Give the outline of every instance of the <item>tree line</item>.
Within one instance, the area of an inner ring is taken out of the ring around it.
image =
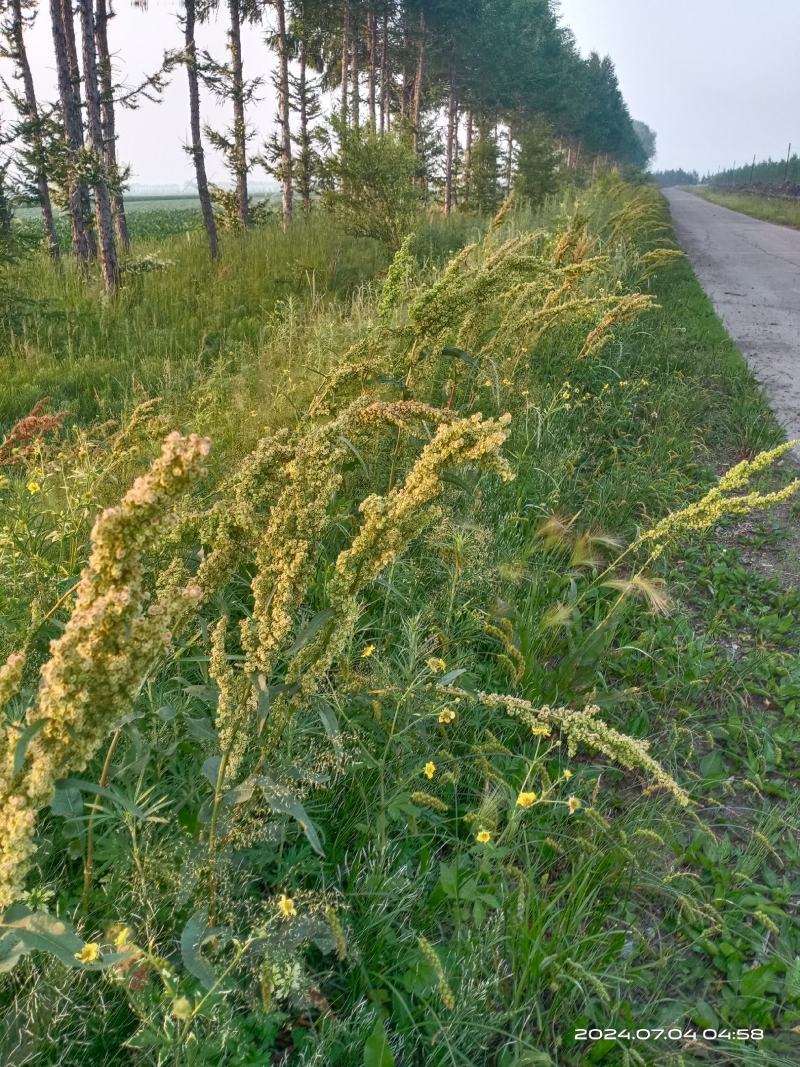
[[[247,182],[254,167],[264,168],[280,184],[282,220],[288,225],[297,210],[309,213],[319,192],[348,182],[348,151],[374,160],[409,154],[413,164],[408,179],[419,194],[449,212],[457,207],[488,211],[514,186],[529,194],[546,186],[558,161],[571,168],[603,158],[642,167],[655,150],[652,130],[630,118],[611,59],[593,53],[583,59],[568,28],[560,22],[554,0],[179,0],[176,11],[183,39],[167,52],[160,67],[131,88],[115,78],[112,0],[49,0],[47,13],[41,0],[0,0],[3,54],[13,65],[14,77],[2,84],[15,116],[2,132],[17,180],[38,200],[51,256],[60,256],[53,209],[61,209],[69,219],[73,255],[84,266],[98,259],[107,291],[114,291],[120,283],[120,254],[129,246],[124,197],[127,170],[119,161],[117,110],[158,100],[167,79],[184,71],[191,156],[210,257],[218,257],[220,217],[244,229],[256,220]],[[247,24],[263,26],[265,47],[274,54],[272,77],[278,98],[274,132],[266,140],[252,124],[252,106],[263,84],[263,71],[244,69],[241,32]],[[49,16],[59,98],[39,100],[25,42],[34,19]],[[226,55],[217,57],[197,45],[197,27],[220,14],[228,22]],[[231,190],[213,189],[206,171],[207,145],[219,151],[231,176]],[[230,121],[218,130],[203,121],[203,100],[210,95],[223,102]]]

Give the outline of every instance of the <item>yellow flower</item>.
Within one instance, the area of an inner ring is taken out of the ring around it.
[[[90,942],[84,945],[82,949],[74,954],[74,958],[81,963],[90,963],[99,959],[100,955],[100,947],[98,943]]]
[[[448,724],[453,722],[456,717],[455,711],[449,708],[445,708],[439,713],[438,720],[440,724]]]
[[[486,830],[482,830],[477,833],[476,837],[476,841],[481,844],[485,844],[491,841],[491,833]]]
[[[41,487],[39,483],[32,480],[27,483],[27,489],[30,494],[35,494],[41,491]]]
[[[376,645],[372,644],[365,647],[361,654],[361,658],[370,658],[374,654],[376,650]]]
[[[538,798],[537,794],[532,791],[521,791],[518,795],[516,803],[518,807],[527,808],[535,804]]]
[[[565,769],[563,772],[563,777],[567,780],[571,779],[573,777],[573,773],[570,769]]]
[[[426,664],[429,670],[433,673],[443,673],[446,669],[446,664],[443,659],[435,657],[431,657],[426,660]]]
[[[550,735],[551,731],[550,727],[544,724],[538,724],[533,726],[531,730],[532,734],[537,737],[545,737]]]
[[[432,761],[428,761],[425,765],[423,771],[425,775],[429,780],[433,778],[436,772],[436,765]]]
[[[284,894],[282,894],[279,899],[278,904],[278,910],[285,919],[297,915],[293,899]]]
[[[118,949],[123,950],[129,947],[130,927],[123,925],[122,926],[116,927],[112,930],[114,946]]]
[[[186,1021],[190,1019],[193,1011],[191,1002],[187,997],[181,996],[174,1000],[172,1006],[172,1015],[176,1018],[182,1021]]]
[[[578,798],[574,796],[570,796],[568,799],[567,804],[570,814],[574,814],[581,806],[581,802]]]

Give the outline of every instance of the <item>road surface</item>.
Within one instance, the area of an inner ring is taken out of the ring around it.
[[[765,389],[774,410],[790,438],[800,438],[800,231],[758,220],[716,205],[677,188],[663,190],[670,206],[678,242],[687,253],[701,282],[730,333],[746,357],[757,379]]]

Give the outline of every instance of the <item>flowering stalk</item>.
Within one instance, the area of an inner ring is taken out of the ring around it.
[[[147,671],[169,646],[172,628],[203,594],[195,583],[181,584],[181,572],[171,568],[154,602],[148,605],[145,555],[158,544],[172,520],[173,505],[204,471],[210,443],[195,435],[187,437],[171,433],[149,472],[138,479],[119,505],[103,512],[94,524],[90,559],[79,580],[74,609],[61,637],[51,643],[50,658],[42,668],[38,696],[26,716],[28,744],[20,760],[20,728],[12,727],[5,731],[0,769],[0,823],[5,831],[0,845],[0,910],[17,899],[35,848],[32,838],[37,811],[51,800],[56,779],[83,770],[97,751],[107,733],[127,712]]]

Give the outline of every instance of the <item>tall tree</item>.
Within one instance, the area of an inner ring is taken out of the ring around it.
[[[196,0],[183,0],[184,58],[188,82],[191,143],[188,149],[193,161],[200,205],[209,248],[209,253],[212,260],[217,259],[219,254],[217,231],[207,177],[201,127],[197,45],[196,40],[197,5]]]
[[[91,170],[101,270],[106,291],[112,293],[118,288],[120,281],[110,190],[110,177],[106,166],[99,82],[96,57],[95,24],[92,0],[80,0],[79,5],[82,33],[84,80],[85,87],[89,146],[91,154]]]
[[[39,111],[33,78],[25,41],[25,30],[34,20],[36,12],[33,0],[10,0],[2,28],[6,43],[3,53],[15,64],[17,74],[23,84],[23,95],[15,100],[22,121],[18,133],[27,146],[31,172],[35,183],[49,251],[52,258],[58,261],[60,252],[48,182],[46,153],[43,134],[43,126]]]
[[[50,0],[51,23],[61,106],[66,163],[66,179],[69,212],[72,234],[72,250],[75,257],[84,265],[89,261],[92,252],[86,208],[89,199],[81,173],[83,142],[83,127],[80,98],[75,80],[75,71],[70,62],[67,24],[73,29],[71,36],[74,44],[74,29],[71,6],[59,0]]]
[[[105,0],[96,0],[95,13],[95,31],[105,165],[110,182],[112,207],[117,236],[122,249],[127,251],[130,245],[130,240],[122,188],[122,179],[118,165],[116,144],[117,138],[112,64],[108,36],[108,21],[115,15],[110,3]]]
[[[293,179],[292,138],[290,116],[289,43],[287,30],[286,7],[285,0],[272,0],[276,11],[277,25],[274,40],[278,55],[278,66],[274,80],[278,97],[278,116],[279,134],[277,148],[278,167],[274,171],[280,179],[282,191],[282,218],[285,229],[293,218]]]
[[[247,131],[245,115],[245,88],[243,72],[241,33],[242,21],[242,8],[240,0],[228,0],[229,20],[229,47],[231,59],[231,92],[233,108],[233,163],[239,214],[243,227],[248,227],[249,221],[248,168],[247,161]]]

